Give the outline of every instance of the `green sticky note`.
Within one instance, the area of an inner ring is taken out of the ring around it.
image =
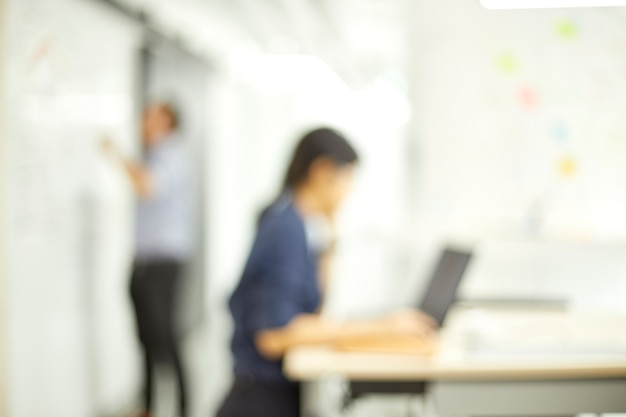
[[[513,54],[509,53],[503,53],[497,57],[497,65],[501,72],[508,75],[512,75],[516,73],[519,68],[519,64],[516,58]]]
[[[562,19],[556,23],[555,27],[557,34],[561,37],[565,39],[572,39],[576,38],[579,32],[578,26],[572,20],[566,19]]]

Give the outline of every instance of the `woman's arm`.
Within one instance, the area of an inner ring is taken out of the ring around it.
[[[423,337],[431,335],[435,328],[435,324],[431,318],[417,311],[404,311],[380,319],[346,322],[339,322],[316,315],[301,315],[296,317],[287,325],[281,328],[264,330],[258,333],[255,340],[257,348],[261,354],[268,358],[277,359],[283,356],[288,349],[299,346],[334,343],[366,336],[386,336],[397,335]]]

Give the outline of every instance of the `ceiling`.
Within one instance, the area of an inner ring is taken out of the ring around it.
[[[208,58],[219,66],[227,64],[230,56],[240,51],[267,54],[302,54],[318,56],[351,87],[359,88],[381,79],[391,81],[399,88],[406,89],[411,57],[413,21],[418,12],[418,0],[99,0],[117,3],[144,14],[148,21],[182,43],[188,49]],[[626,8],[614,8],[620,13],[626,17]]]
[[[408,32],[411,10],[411,0],[116,0],[126,6],[144,13],[150,21],[184,43],[190,49],[208,55],[215,61],[225,61],[229,54],[241,48],[253,49],[260,52],[278,54],[306,54],[318,56],[328,63],[348,84],[355,86],[363,85],[379,77],[391,74],[396,78],[401,78],[407,67],[409,46]]]

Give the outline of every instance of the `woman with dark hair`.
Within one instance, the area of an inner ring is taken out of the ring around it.
[[[254,243],[241,279],[230,300],[230,306],[235,326],[231,347],[234,357],[235,382],[221,408],[217,417],[297,417],[299,413],[299,386],[285,377],[282,372],[282,357],[289,348],[303,345],[331,343],[371,335],[403,335],[419,337],[429,334],[432,329],[432,320],[417,311],[402,312],[380,319],[356,322],[337,322],[319,315],[323,271],[321,265],[333,246],[327,233],[315,233],[310,224],[316,219],[324,218],[331,225],[334,214],[350,187],[354,168],[358,160],[357,153],[344,137],[332,129],[322,128],[310,132],[303,137],[296,148],[284,182],[284,188],[278,199],[264,211],[260,218]]]

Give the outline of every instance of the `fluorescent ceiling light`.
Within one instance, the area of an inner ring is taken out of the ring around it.
[[[626,6],[626,0],[480,0],[482,6],[488,9],[526,9],[549,8],[562,8],[585,7],[607,7]]]

